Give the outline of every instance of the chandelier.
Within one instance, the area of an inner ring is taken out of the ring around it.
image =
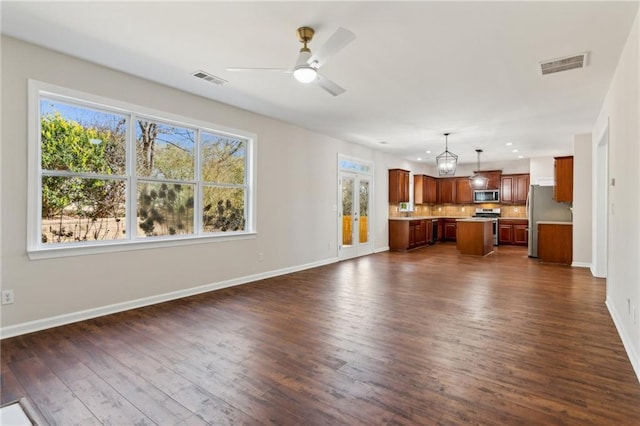
[[[436,162],[438,170],[439,176],[451,176],[455,175],[456,168],[457,164],[458,156],[448,151],[448,135],[451,133],[444,133],[445,139],[445,151],[436,157]]]
[[[474,189],[487,189],[488,183],[488,178],[482,175],[480,171],[480,154],[484,151],[481,149],[476,149],[477,157],[477,167],[474,175],[469,178],[470,185]]]

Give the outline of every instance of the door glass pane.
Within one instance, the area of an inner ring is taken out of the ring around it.
[[[368,221],[369,199],[369,182],[364,180],[360,180],[359,197],[359,243],[368,243],[369,226]]]
[[[344,177],[342,181],[342,246],[349,246],[353,244],[353,205],[354,183],[354,178]]]

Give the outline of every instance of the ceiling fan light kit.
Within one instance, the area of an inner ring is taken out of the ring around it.
[[[477,168],[473,176],[469,177],[469,183],[473,189],[487,189],[488,183],[488,178],[482,175],[480,171],[480,154],[484,151],[481,149],[476,149],[477,157]]]
[[[312,53],[307,48],[303,48],[300,52],[299,56],[293,71],[293,74],[297,81],[306,84],[310,83],[316,80],[318,74],[316,69],[311,65],[308,64],[308,61]]]
[[[439,176],[451,176],[455,175],[457,164],[458,156],[448,151],[448,135],[451,133],[444,133],[445,139],[445,151],[436,157],[436,162],[438,170]]]

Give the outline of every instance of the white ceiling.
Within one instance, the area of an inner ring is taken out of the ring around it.
[[[476,163],[475,148],[483,148],[482,162],[572,153],[573,135],[591,131],[638,8],[638,2],[480,2],[100,2],[1,2],[2,33],[196,94],[289,122],[327,135],[386,151],[407,159],[434,162],[435,156],[444,150],[444,132],[450,132],[449,149],[460,156],[460,163]],[[301,85],[289,74],[226,71],[226,67],[292,67],[300,47],[295,31],[300,26],[312,26],[317,32],[309,48],[318,48],[339,26],[351,30],[358,37],[323,66],[322,73],[348,90],[335,98],[314,85]],[[538,62],[587,51],[591,53],[588,68],[543,76],[538,71]],[[192,72],[201,69],[229,81],[222,88],[192,77]]]

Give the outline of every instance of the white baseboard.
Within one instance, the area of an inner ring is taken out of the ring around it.
[[[374,253],[378,253],[386,251],[389,251],[389,246],[384,247],[375,249],[374,248]]]
[[[607,300],[605,304],[615,325],[622,342],[635,373],[638,380],[640,383],[640,359],[634,348],[623,327],[620,318],[612,304]]]
[[[591,263],[583,262],[578,262],[574,261],[571,265],[573,267],[580,267],[587,268],[591,269],[592,265]]]
[[[32,321],[0,328],[0,339],[4,339],[72,323],[111,314],[147,306],[165,302],[199,294],[269,278],[326,265],[337,262],[338,258],[329,258],[319,261],[242,277],[196,287],[119,303]]]

